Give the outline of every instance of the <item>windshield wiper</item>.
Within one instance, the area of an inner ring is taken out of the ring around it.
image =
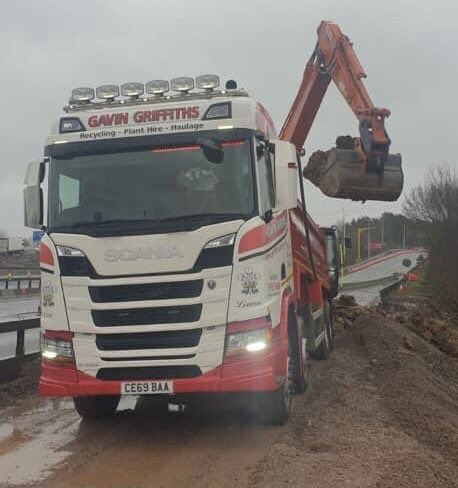
[[[204,220],[229,220],[246,219],[247,215],[239,213],[202,213],[198,214],[191,214],[171,217],[160,219],[158,223],[163,223],[180,221],[184,221],[188,222]]]
[[[91,221],[84,221],[73,223],[67,227],[73,228],[90,227],[99,227],[120,225],[137,226],[140,224],[144,224],[147,225],[160,223],[160,219],[109,219],[111,220]]]

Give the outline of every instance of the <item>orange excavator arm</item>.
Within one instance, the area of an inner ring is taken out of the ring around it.
[[[385,129],[385,118],[390,115],[390,110],[375,107],[362,81],[366,74],[355,53],[348,37],[344,35],[337,24],[323,20],[318,28],[318,40],[314,51],[306,66],[302,82],[292,106],[280,132],[280,139],[290,141],[301,151],[311,128],[330,82],[334,82],[359,121],[360,138],[353,138],[346,136],[337,138],[336,147],[326,152],[319,151],[313,154],[303,175],[320,187],[323,192],[329,196],[359,200],[396,200],[401,193],[403,181],[400,155],[389,155],[390,140]]]

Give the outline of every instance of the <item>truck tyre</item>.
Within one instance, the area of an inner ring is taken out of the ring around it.
[[[329,323],[330,335],[331,343],[330,341],[331,351],[335,350],[334,349],[334,341],[335,337],[334,320],[332,304],[331,302],[327,302],[328,317]]]
[[[320,360],[324,360],[328,358],[333,348],[333,333],[332,329],[331,316],[330,305],[327,299],[324,304],[323,316],[324,326],[324,340],[320,344],[315,350],[313,354],[313,358]]]
[[[260,406],[264,423],[268,425],[283,425],[288,421],[291,411],[293,382],[295,373],[292,369],[292,363],[290,359],[290,347],[288,348],[287,367],[287,378],[281,386],[275,390],[271,392],[260,393]]]
[[[75,407],[78,413],[83,419],[90,420],[94,420],[99,419],[113,415],[119,403],[120,399],[120,395],[108,396],[93,396],[75,397],[73,398]]]
[[[308,377],[309,367],[307,355],[307,351],[303,349],[302,339],[303,340],[304,331],[302,326],[298,327],[298,319],[294,311],[290,311],[289,318],[288,328],[292,346],[291,356],[292,368],[294,372],[293,390],[295,394],[301,394],[306,391],[308,384]]]

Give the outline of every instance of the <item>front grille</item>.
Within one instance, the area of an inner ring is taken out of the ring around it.
[[[202,374],[200,368],[196,366],[180,365],[175,366],[136,367],[102,368],[97,372],[97,378],[101,380],[122,380],[126,381],[135,380],[164,380],[169,379],[192,378],[198,377]]]
[[[177,323],[185,323],[199,321],[201,314],[202,304],[196,304],[192,305],[188,305],[164,307],[123,309],[117,310],[92,310],[91,313],[95,325],[100,327],[115,326],[160,324]]]
[[[168,349],[194,347],[198,345],[201,337],[202,329],[193,329],[189,330],[169,331],[132,333],[108,334],[96,334],[96,344],[98,349],[103,351],[124,350],[155,349]]]
[[[182,355],[162,356],[145,356],[123,357],[118,357],[114,358],[112,357],[101,357],[102,361],[111,362],[142,361],[153,361],[176,360],[191,359],[195,358],[196,354],[190,354],[186,355]]]
[[[128,301],[174,299],[191,298],[200,296],[203,285],[203,280],[193,280],[189,281],[185,281],[165,283],[157,283],[107,286],[93,286],[89,287],[89,291],[92,301],[96,303]]]

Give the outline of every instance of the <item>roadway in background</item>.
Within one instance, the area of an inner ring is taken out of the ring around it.
[[[363,282],[380,278],[388,277],[397,272],[400,273],[404,273],[415,267],[417,263],[417,259],[421,254],[426,255],[426,253],[416,250],[414,251],[408,252],[390,257],[389,255],[382,261],[371,265],[363,269],[351,273],[344,277],[343,283],[352,283]],[[402,263],[404,259],[409,259],[411,262],[411,266],[405,268]]]
[[[426,257],[426,253],[418,250],[392,256],[388,256],[382,261],[371,265],[363,269],[354,272],[344,277],[343,285],[354,283],[365,282],[391,276],[395,273],[406,273],[415,267],[417,263],[417,258],[421,255]],[[354,296],[358,304],[365,305],[378,303],[380,297],[379,292],[388,285],[385,283],[372,286],[364,285],[360,288],[342,292]],[[402,262],[405,258],[411,260],[411,265],[408,267],[403,266]]]

